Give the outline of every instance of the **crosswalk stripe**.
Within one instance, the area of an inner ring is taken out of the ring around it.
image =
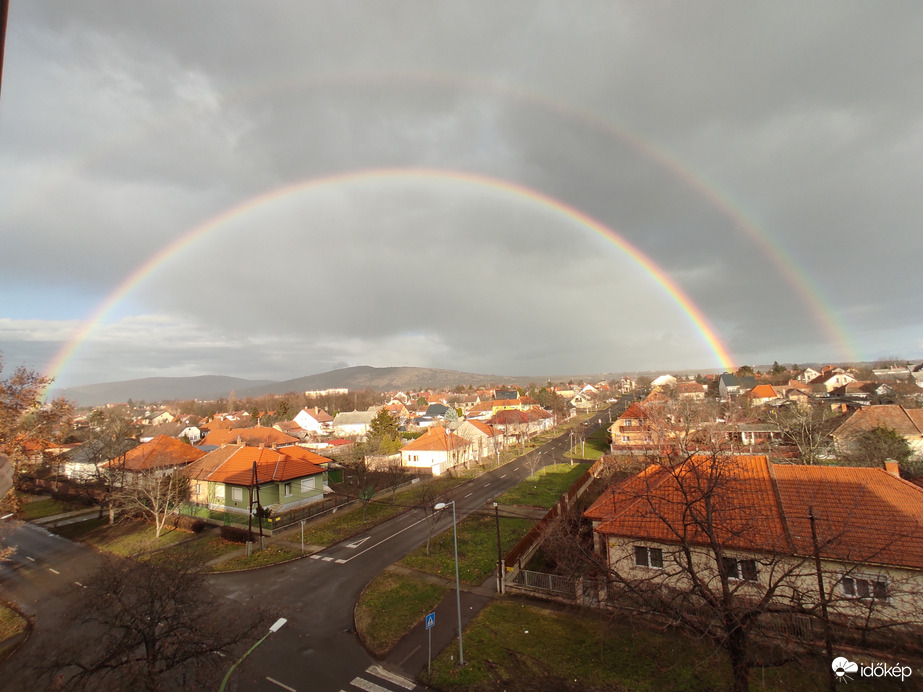
[[[373,665],[366,669],[366,672],[381,678],[408,690],[412,690],[417,686],[413,682],[399,675],[393,673],[378,665]]]
[[[367,692],[391,692],[391,691],[383,687],[359,677],[354,678],[350,684]]]
[[[313,554],[309,556],[312,559],[321,559],[322,556],[318,554]]]

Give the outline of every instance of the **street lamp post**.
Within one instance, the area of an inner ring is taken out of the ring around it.
[[[498,593],[503,593],[502,555],[500,534],[499,515],[499,505],[496,501],[492,503],[495,510],[497,541],[498,554],[497,569],[497,585]]]
[[[261,638],[236,661],[232,665],[224,677],[219,688],[219,692],[224,692],[227,683],[231,675],[237,666],[251,653],[271,634],[276,632],[287,622],[287,618],[279,618],[270,628],[268,632]]]
[[[447,503],[440,502],[433,506],[436,511],[444,509],[448,504],[452,504],[453,514],[453,531],[455,558],[456,584],[457,615],[458,619],[459,659],[459,666],[464,666],[463,655],[462,628],[461,616],[460,593],[460,585],[458,555],[458,547],[456,523],[456,511],[455,502],[454,500]]]

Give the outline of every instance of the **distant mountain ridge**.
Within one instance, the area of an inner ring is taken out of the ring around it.
[[[252,380],[226,376],[158,377],[85,385],[56,390],[54,396],[62,395],[79,406],[98,406],[110,403],[123,403],[129,400],[149,402],[189,399],[211,400],[228,397],[232,391],[239,398],[337,388],[346,388],[352,391],[371,389],[376,391],[442,389],[458,386],[494,384],[508,386],[525,385],[532,381],[545,382],[540,378],[482,375],[449,370],[414,367],[385,367],[355,366],[278,382],[267,380]]]
[[[252,396],[321,390],[335,388],[347,388],[352,391],[368,389],[378,391],[440,389],[458,386],[497,384],[514,386],[542,380],[534,378],[476,374],[450,370],[415,367],[388,367],[354,366],[271,384],[237,392],[239,395]]]
[[[191,377],[158,377],[85,385],[56,390],[52,392],[53,396],[62,396],[80,406],[97,406],[109,403],[124,403],[128,400],[150,402],[183,399],[197,399],[208,400],[228,397],[231,391],[237,392],[250,388],[263,386],[272,382],[271,380],[254,380],[225,376],[204,375]]]

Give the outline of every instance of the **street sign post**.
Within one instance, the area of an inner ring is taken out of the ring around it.
[[[431,658],[432,644],[431,646],[432,629],[435,624],[435,612],[427,613],[425,620],[425,625],[428,635],[428,665],[427,670],[431,673]]]

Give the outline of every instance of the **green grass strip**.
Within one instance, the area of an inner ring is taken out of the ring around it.
[[[361,595],[356,608],[355,618],[357,629],[364,642],[377,657],[385,656],[399,641],[408,632],[441,602],[448,590],[444,585],[431,583],[418,576],[401,574],[386,570],[370,582]]]

